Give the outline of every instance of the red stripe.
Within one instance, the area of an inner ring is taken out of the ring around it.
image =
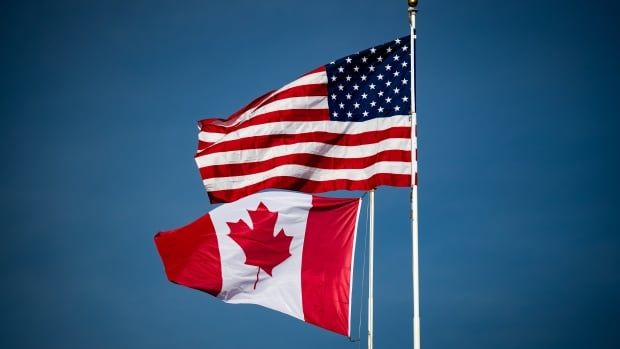
[[[264,105],[280,100],[297,97],[323,96],[327,95],[327,84],[310,84],[308,85],[295,86],[277,93],[260,102],[260,104],[252,107],[258,109]],[[255,116],[253,114],[250,119],[244,121],[238,124],[235,124],[231,122],[222,123],[220,119],[206,119],[201,122],[201,131],[227,133],[237,129],[258,123],[253,123],[249,124],[249,122],[262,115],[262,113]],[[286,111],[290,109],[277,110],[280,111]],[[313,110],[311,109],[297,109],[300,110]],[[259,123],[265,123],[264,121]],[[274,112],[269,112],[269,114]]]
[[[383,173],[378,173],[367,179],[358,181],[343,179],[323,181],[317,181],[294,177],[283,176],[267,178],[265,181],[244,187],[236,189],[213,191],[208,192],[211,203],[217,203],[230,202],[267,188],[284,189],[308,193],[317,193],[338,190],[369,190],[381,185],[387,185],[399,187],[411,187],[412,175],[407,175]]]
[[[295,86],[279,92],[275,94],[266,100],[264,104],[270,103],[279,100],[295,97],[318,96],[327,96],[327,90],[328,92],[327,84],[309,84],[305,85]]]
[[[197,154],[201,154],[205,149],[214,144],[215,143],[210,142],[206,142],[199,140],[198,139]]]
[[[326,69],[325,66],[321,66],[314,69],[301,76],[304,76],[319,72],[323,72],[327,70]]]
[[[344,146],[354,146],[378,143],[378,142],[392,138],[405,139],[409,139],[411,130],[407,127],[393,127],[385,130],[377,131],[370,131],[358,134],[334,133],[323,131],[305,133],[285,134],[275,134],[233,139],[229,141],[219,142],[205,149],[204,154],[212,154],[220,152],[243,150],[271,148],[275,146],[286,145],[309,142],[316,142],[324,144]]]
[[[309,213],[307,222],[302,255],[301,274],[302,303],[305,321],[346,336],[350,336],[349,320],[350,288],[355,232],[360,200],[354,199],[322,198],[313,196],[312,208]]]
[[[265,100],[270,95],[275,91],[270,91],[259,97],[258,97],[248,104],[228,117],[224,119],[220,118],[211,118],[200,120],[198,123],[201,128],[206,124],[232,124],[237,117],[242,114],[246,111],[257,106]]]
[[[199,169],[202,179],[221,177],[226,177],[248,175],[263,172],[282,165],[292,164],[303,165],[317,168],[328,169],[362,169],[381,161],[388,161],[411,162],[411,152],[399,150],[387,150],[368,157],[347,159],[343,158],[334,158],[311,154],[291,154],[278,157],[268,160],[238,164],[227,164],[203,167]]]
[[[255,117],[239,125],[234,126],[227,129],[211,125],[203,125],[203,131],[216,132],[221,132],[223,137],[227,133],[243,128],[255,125],[275,122],[298,121],[324,121],[329,120],[329,113],[328,109],[311,109],[307,110],[297,109],[291,110],[281,110],[268,113]],[[217,143],[215,142],[206,142],[199,140],[198,145],[197,152],[200,156],[205,149]]]
[[[279,100],[294,97],[317,96],[327,96],[327,84],[307,84],[305,85],[295,86],[278,92],[274,94],[275,91],[271,91],[257,98],[244,107],[234,113],[225,119],[213,118],[204,119],[198,122],[202,129],[209,125],[224,127],[224,128],[235,123],[236,119],[242,114],[249,110],[254,109],[266,104]]]
[[[215,125],[205,124],[202,125],[201,131],[226,134],[246,127],[274,122],[289,121],[320,121],[329,120],[329,109],[287,109],[285,110],[278,110],[262,114],[237,125],[227,127]]]
[[[221,262],[216,234],[211,218],[208,214],[181,228],[159,233],[155,236],[154,240],[163,263],[168,279],[172,282],[209,293],[216,296],[220,293],[222,286],[222,279]]]

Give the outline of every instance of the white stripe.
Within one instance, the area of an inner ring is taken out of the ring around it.
[[[254,110],[253,117],[255,117],[266,113],[283,110],[298,109],[327,109],[328,107],[327,96],[305,96],[301,97],[293,97],[277,100]]]
[[[270,112],[297,109],[328,109],[328,102],[326,96],[306,96],[304,97],[292,97],[274,101],[259,108],[252,112],[254,117]],[[207,132],[201,131],[199,134],[199,140],[210,143],[216,142],[222,138],[226,133],[212,132]],[[241,122],[235,122],[235,126]]]
[[[314,132],[325,132],[347,134],[358,134],[371,131],[380,131],[399,126],[404,127],[411,127],[410,115],[396,115],[391,117],[381,118],[375,118],[362,122],[320,121],[289,121],[275,122],[250,126],[226,134],[211,132],[199,132],[199,140],[209,143],[214,143],[220,141],[236,140],[248,137],[281,134],[294,134]]]
[[[318,142],[306,142],[280,145],[267,148],[237,150],[208,154],[195,158],[198,168],[210,166],[236,164],[256,162],[269,160],[281,156],[296,154],[313,154],[333,158],[352,159],[372,156],[382,151],[391,150],[411,151],[411,140],[402,138],[389,138],[379,142],[361,145],[351,146],[335,145]]]
[[[271,177],[283,176],[300,178],[317,181],[325,181],[343,179],[357,181],[366,180],[376,174],[383,173],[409,175],[411,174],[411,164],[408,162],[385,161],[376,163],[363,169],[322,169],[300,165],[282,165],[263,172],[249,175],[225,177],[211,178],[202,181],[208,191],[228,190],[241,188],[259,183]]]
[[[322,71],[304,76],[290,83],[275,91],[265,98],[263,101],[253,108],[248,110],[243,113],[233,121],[225,120],[227,121],[214,121],[214,125],[230,127],[241,123],[265,112],[258,113],[260,111],[256,109],[269,105],[264,103],[270,100],[270,98],[279,93],[294,87],[312,84],[326,84],[328,81],[327,76],[325,71]],[[307,110],[312,108],[303,108]]]
[[[274,94],[278,93],[291,88],[304,85],[317,84],[328,84],[328,79],[325,71],[321,71],[317,72],[303,76],[277,90]]]

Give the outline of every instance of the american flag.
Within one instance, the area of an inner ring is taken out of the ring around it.
[[[411,186],[411,165],[410,70],[411,66],[409,40],[407,36],[348,56],[317,68],[279,89],[265,94],[225,119],[204,119],[199,122],[199,144],[195,158],[205,187],[212,202],[230,202],[268,187],[314,193],[336,190],[368,190],[380,185]]]

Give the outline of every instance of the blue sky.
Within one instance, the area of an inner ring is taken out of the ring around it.
[[[349,348],[366,347],[364,334],[360,344],[258,306],[224,304],[205,294],[171,284],[165,278],[152,238],[157,231],[182,226],[210,209],[192,157],[196,144],[196,120],[209,116],[225,117],[259,95],[331,60],[407,34],[406,1],[295,1],[77,1],[3,2],[0,6],[0,116],[1,193],[0,214],[4,227],[0,264],[3,280],[0,302],[0,346],[4,348]],[[422,345],[430,348],[616,348],[620,343],[620,253],[617,157],[619,45],[618,4],[608,1],[539,1],[530,3],[474,0],[468,1],[422,1],[418,18],[418,102],[420,146],[420,222]],[[378,349],[411,346],[411,293],[408,189],[382,188],[377,193],[375,328]],[[354,336],[360,309],[361,273],[358,268],[354,298]],[[360,230],[357,252],[361,260],[364,230]]]

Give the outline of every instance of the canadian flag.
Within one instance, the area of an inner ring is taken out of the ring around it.
[[[346,336],[350,336],[350,318],[352,275],[356,231],[361,199],[328,198],[293,192],[264,192],[245,197],[237,201],[221,205],[192,223],[181,228],[159,233],[155,236],[155,242],[170,281],[209,293],[228,303],[252,303],[276,310],[321,327]]]

